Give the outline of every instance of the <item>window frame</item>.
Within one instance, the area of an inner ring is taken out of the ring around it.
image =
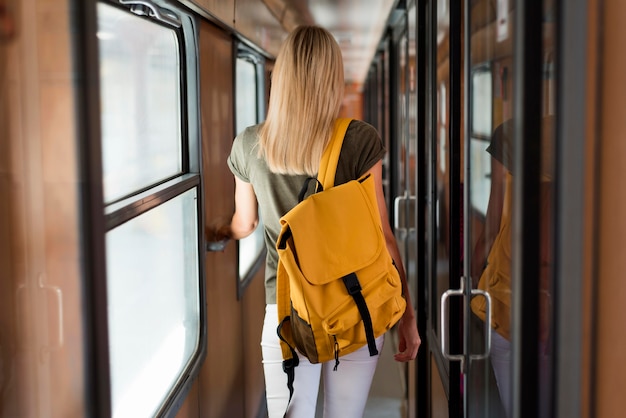
[[[233,118],[234,131],[238,135],[237,128],[237,65],[239,60],[244,60],[255,65],[256,89],[255,93],[256,105],[256,123],[262,122],[265,118],[265,59],[262,55],[242,41],[238,39],[234,44],[235,52],[233,55],[234,59],[234,63],[233,67],[235,74],[233,75],[234,93],[235,100],[233,102],[235,118]],[[240,242],[237,241],[237,293],[238,301],[242,299],[246,289],[258,272],[265,264],[266,255],[267,251],[265,245],[264,236],[263,238],[263,244],[246,273],[242,276],[240,268],[241,264]],[[253,234],[264,234],[262,220]]]
[[[199,112],[200,101],[199,92],[198,28],[193,16],[180,7],[172,4],[156,0],[136,2],[153,10],[143,15],[130,11],[135,5],[131,0],[120,1],[110,0],[98,0],[94,2],[94,9],[100,2],[175,31],[177,36],[180,62],[180,73],[179,82],[181,106],[180,124],[181,136],[181,172],[159,182],[139,189],[128,195],[109,203],[105,203],[103,194],[101,200],[104,211],[104,224],[102,240],[106,241],[106,234],[121,225],[193,189],[197,189],[196,210],[197,237],[198,307],[198,345],[189,358],[187,364],[180,372],[167,395],[156,412],[157,417],[175,417],[200,370],[207,353],[206,286],[204,262],[205,247],[204,230],[204,223],[203,182],[201,174],[201,136]],[[96,323],[97,333],[109,333],[108,320],[101,318]],[[102,254],[105,292],[107,287],[106,264],[106,249],[101,247]],[[111,379],[109,374],[108,379],[109,411],[113,408],[110,389]],[[99,133],[100,160],[103,137]],[[99,68],[99,59],[96,52],[96,68]],[[100,170],[99,179],[102,184],[103,174]],[[110,359],[110,354],[107,349],[107,363]],[[99,98],[99,90],[95,95]],[[104,317],[109,314],[105,310]]]

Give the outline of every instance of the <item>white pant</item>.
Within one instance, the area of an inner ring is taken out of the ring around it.
[[[295,369],[294,392],[286,416],[296,418],[314,418],[315,414],[321,373],[323,372],[324,398],[324,418],[362,418],[379,355],[370,357],[367,345],[358,350],[341,357],[337,371],[332,371],[336,361],[332,360],[321,364],[311,364],[305,356],[299,354],[299,364]],[[276,303],[267,305],[261,342],[265,377],[267,402],[269,418],[283,418],[288,404],[289,394],[287,383],[287,376],[282,368],[282,353],[277,333],[278,319]],[[376,345],[380,354],[384,341],[384,335],[376,338]]]
[[[500,396],[503,405],[509,418],[513,416],[512,388],[511,343],[497,332],[491,328],[491,350],[490,357]],[[539,418],[550,417],[551,390],[548,386],[550,383],[550,359],[547,353],[545,344],[538,344],[539,356]]]
[[[497,332],[491,328],[491,348],[490,357],[492,366],[495,376],[501,401],[508,417],[512,417],[512,404],[511,371],[511,343]]]

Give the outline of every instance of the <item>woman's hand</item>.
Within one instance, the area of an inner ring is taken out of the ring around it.
[[[235,176],[235,211],[231,218],[218,217],[214,219],[206,226],[205,235],[207,241],[206,248],[207,251],[224,251],[226,244],[230,239],[239,240],[248,236],[253,232],[259,223],[258,210],[258,206],[255,193],[252,185]]]
[[[230,227],[231,219],[230,217],[221,216],[214,219],[210,221],[206,227],[205,233],[207,241],[219,241],[225,239],[230,239],[231,237]]]
[[[226,245],[231,238],[230,219],[222,217],[214,220],[207,225],[205,230],[206,246],[206,251],[224,251]]]
[[[415,359],[416,358],[421,341],[417,327],[415,317],[412,311],[407,311],[404,316],[400,320],[398,324],[398,329],[399,341],[398,352],[394,356],[394,360],[401,362],[407,362]]]

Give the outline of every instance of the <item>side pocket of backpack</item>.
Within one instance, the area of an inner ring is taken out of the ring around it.
[[[305,355],[309,359],[311,363],[319,363],[319,358],[316,347],[316,343],[314,334],[311,325],[299,316],[297,311],[291,306],[291,328],[294,341],[299,352]]]

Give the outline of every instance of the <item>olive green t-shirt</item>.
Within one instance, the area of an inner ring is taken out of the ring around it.
[[[267,250],[265,279],[266,303],[276,303],[275,286],[278,257],[275,244],[280,232],[280,218],[298,203],[298,195],[308,175],[285,175],[270,172],[264,160],[258,157],[258,124],[247,128],[235,138],[227,163],[234,175],[253,186],[258,202],[259,212],[264,228],[265,242]],[[353,120],[347,130],[340,155],[335,178],[335,186],[359,178],[376,164],[384,155],[385,149],[378,133],[370,124],[357,120]]]

